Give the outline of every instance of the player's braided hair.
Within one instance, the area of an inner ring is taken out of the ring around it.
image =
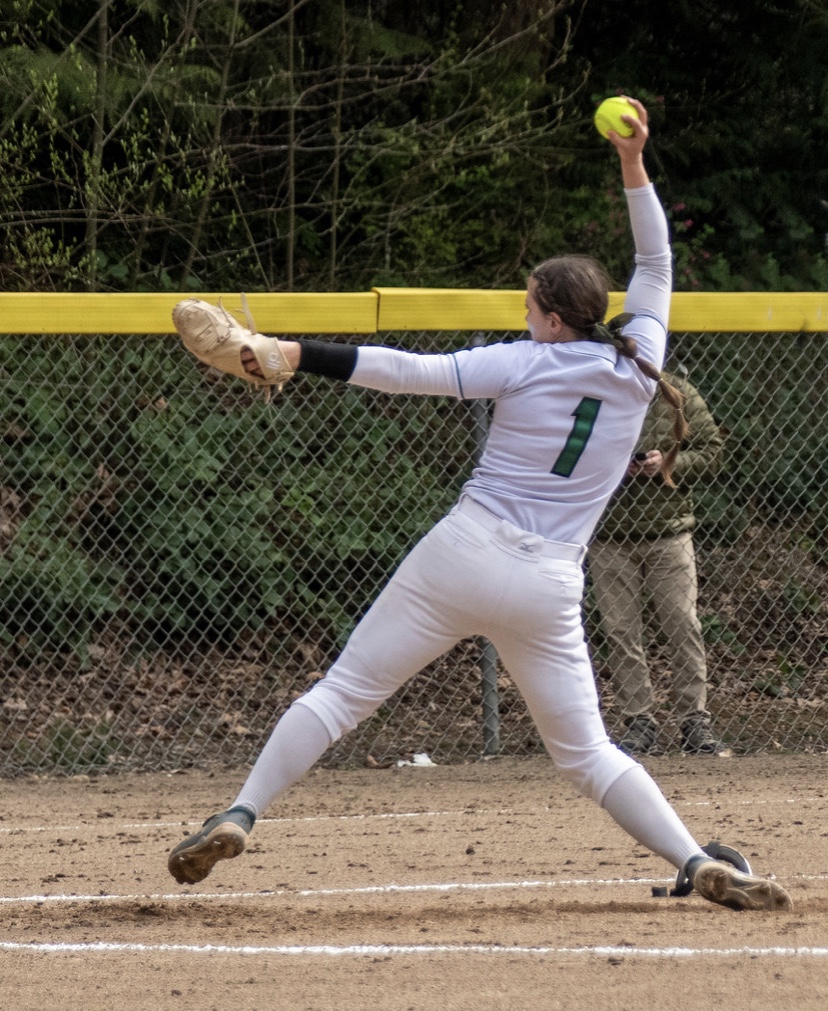
[[[610,278],[600,263],[591,257],[579,255],[564,255],[545,260],[531,272],[530,277],[535,283],[533,294],[540,308],[547,313],[556,312],[564,323],[584,339],[612,343],[620,354],[632,360],[642,372],[657,383],[659,395],[674,411],[673,429],[674,445],[665,456],[662,466],[663,481],[670,487],[675,487],[672,474],[676,459],[689,430],[684,414],[685,396],[665,379],[659,369],[638,354],[636,341],[621,332],[623,326],[632,319],[632,314],[620,314],[604,324],[609,302],[608,295],[611,284]]]

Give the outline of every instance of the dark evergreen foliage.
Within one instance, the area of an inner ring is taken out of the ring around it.
[[[529,266],[554,251],[579,248],[604,258],[620,286],[625,280],[630,247],[612,152],[591,126],[591,113],[601,97],[621,90],[641,95],[653,112],[650,164],[674,221],[680,289],[820,289],[827,281],[823,234],[828,231],[826,145],[827,0],[746,0],[742,3],[563,0],[503,4],[489,0],[426,0],[418,5],[345,0],[189,0],[165,5],[153,0],[59,2],[0,0],[0,281],[5,290],[364,290],[374,284],[519,287]]]

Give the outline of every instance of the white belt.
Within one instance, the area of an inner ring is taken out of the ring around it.
[[[530,555],[535,555],[582,563],[586,554],[586,546],[545,539],[538,535],[521,529],[508,521],[501,519],[467,495],[463,495],[454,510],[460,512],[488,531],[496,535],[496,539],[502,542],[513,550]]]

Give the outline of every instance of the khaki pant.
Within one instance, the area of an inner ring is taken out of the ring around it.
[[[589,549],[589,570],[602,627],[608,641],[609,661],[618,707],[624,718],[652,713],[654,706],[653,689],[643,641],[643,612],[646,596],[651,598],[657,623],[665,639],[671,666],[671,695],[679,723],[695,713],[706,713],[707,687],[707,666],[700,624],[697,614],[697,576],[692,536],[689,532],[673,537],[629,542],[595,541]]]

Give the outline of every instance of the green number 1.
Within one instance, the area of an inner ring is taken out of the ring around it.
[[[594,426],[602,401],[594,398],[584,397],[580,402],[573,413],[575,421],[566,442],[550,473],[564,477],[570,477],[585,448]]]

